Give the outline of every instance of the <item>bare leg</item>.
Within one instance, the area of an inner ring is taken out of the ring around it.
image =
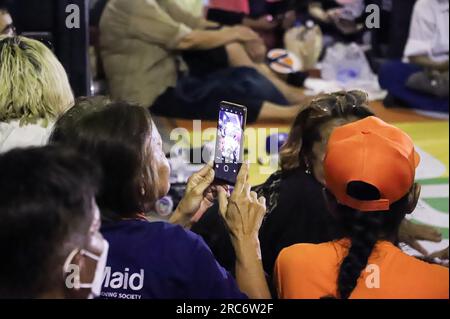
[[[245,66],[254,68],[267,78],[285,97],[291,104],[298,104],[303,102],[305,98],[304,94],[302,89],[291,86],[286,83],[275,75],[266,65],[262,64],[255,64],[251,59],[247,53],[242,45],[238,43],[233,43],[226,46],[227,51],[229,59],[230,66],[239,67]]]
[[[295,87],[288,84],[278,77],[267,65],[263,64],[256,65],[256,69],[273,83],[277,87],[279,91],[281,91],[288,101],[293,104],[303,103],[305,99],[304,90],[300,88]]]
[[[292,106],[288,107],[279,105],[269,102],[264,102],[262,108],[258,117],[258,120],[265,121],[278,121],[282,122],[289,123],[293,122],[298,113],[305,108],[302,106]]]

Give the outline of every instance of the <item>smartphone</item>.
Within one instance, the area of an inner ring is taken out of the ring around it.
[[[220,104],[217,131],[214,166],[215,174],[215,178],[218,183],[223,183],[234,186],[243,161],[244,145],[244,134],[247,118],[247,108],[244,106],[228,102],[221,102]]]

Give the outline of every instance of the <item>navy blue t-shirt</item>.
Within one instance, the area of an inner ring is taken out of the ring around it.
[[[101,298],[124,299],[235,299],[247,298],[244,294],[240,292],[234,279],[229,273],[218,264],[210,250],[201,237],[181,227],[161,222],[152,223],[140,220],[126,220],[103,226],[101,232],[110,245],[107,263],[104,276]]]

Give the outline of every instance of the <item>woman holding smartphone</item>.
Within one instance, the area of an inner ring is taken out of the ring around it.
[[[252,189],[267,199],[267,213],[259,233],[261,244],[263,262],[265,271],[272,276],[275,262],[282,249],[298,243],[321,243],[340,238],[342,230],[334,217],[329,213],[322,195],[322,190],[325,184],[323,162],[329,137],[333,130],[339,127],[373,115],[367,104],[367,95],[360,91],[350,91],[323,95],[318,97],[303,111],[299,113],[293,124],[289,137],[280,154],[281,169],[268,178],[265,183]],[[220,263],[227,269],[234,267],[234,251],[222,222],[218,217],[216,206],[207,211],[201,220],[193,226],[192,230],[203,237]],[[405,219],[400,226],[399,240],[428,255],[416,240],[441,241],[442,237],[439,231],[430,226],[414,224]]]
[[[265,200],[251,191],[247,181],[248,167],[243,165],[237,180],[233,194],[228,200],[227,191],[222,187],[212,187],[215,175],[212,166],[206,166],[189,179],[185,195],[170,220],[178,226],[165,223],[149,223],[144,215],[158,199],[166,195],[169,189],[170,168],[162,150],[161,138],[147,110],[138,106],[122,103],[104,104],[87,110],[76,105],[58,121],[50,141],[75,148],[98,163],[103,171],[103,178],[97,200],[101,211],[103,223],[101,231],[110,244],[110,248],[102,291],[102,298],[155,299],[180,299],[193,298],[197,299],[256,298],[266,298],[270,296],[265,284],[257,236],[258,229],[265,212]],[[219,265],[202,239],[179,225],[189,228],[195,214],[204,203],[209,204],[217,193],[221,208],[220,213],[225,217],[236,252],[236,283],[229,273]]]

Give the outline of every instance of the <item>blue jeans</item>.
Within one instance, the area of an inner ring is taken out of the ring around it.
[[[387,90],[392,96],[404,102],[407,106],[411,108],[425,111],[442,112],[449,113],[449,98],[440,98],[413,90],[406,87],[407,79],[413,74],[422,71],[423,69],[416,65],[403,63],[399,61],[391,61],[384,64],[381,68],[379,74],[379,81],[382,88]]]

